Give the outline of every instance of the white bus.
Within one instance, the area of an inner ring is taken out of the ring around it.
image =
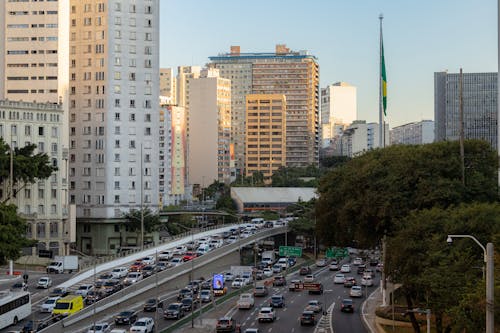
[[[29,292],[22,291],[18,292],[4,291],[0,293],[0,329],[7,327],[14,324],[15,325],[20,321],[30,315],[32,310],[31,305],[31,297]]]

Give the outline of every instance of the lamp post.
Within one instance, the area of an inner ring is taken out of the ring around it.
[[[469,235],[448,235],[447,239],[447,243],[450,244],[453,242],[453,238],[469,238],[473,240],[480,246],[483,251],[484,262],[486,263],[486,333],[494,333],[494,247],[492,242],[487,243],[486,248],[473,236]]]

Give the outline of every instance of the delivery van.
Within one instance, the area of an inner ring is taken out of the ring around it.
[[[59,315],[68,316],[78,312],[83,309],[83,297],[80,295],[69,295],[62,298],[57,301],[52,312],[52,315],[57,316]]]

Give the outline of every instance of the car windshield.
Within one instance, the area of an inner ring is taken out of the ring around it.
[[[169,304],[168,310],[178,310],[179,306],[180,305],[175,304],[171,304],[170,306]]]
[[[56,299],[49,299],[45,301],[45,304],[52,304],[56,302]]]
[[[144,321],[138,321],[133,325],[136,326],[146,326],[146,322]]]
[[[279,296],[273,296],[272,299],[274,301],[281,301],[281,297]]]
[[[123,311],[125,312],[122,312],[118,315],[121,316],[128,316],[132,315],[132,312],[128,311]]]
[[[65,303],[61,302],[60,303],[56,303],[55,308],[56,309],[60,310],[64,310],[69,309],[70,304],[69,303]]]

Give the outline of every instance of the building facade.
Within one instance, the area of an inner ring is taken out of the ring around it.
[[[41,252],[39,250],[52,251],[52,255],[69,254],[69,244],[76,242],[74,214],[70,219],[72,209],[68,204],[68,177],[67,173],[68,155],[68,150],[64,145],[62,134],[64,123],[64,111],[60,105],[49,103],[34,103],[0,100],[0,135],[11,148],[20,148],[30,144],[36,144],[35,153],[43,153],[47,154],[52,164],[58,168],[49,178],[30,184],[18,183],[13,189],[16,194],[10,201],[18,207],[18,213],[27,220],[27,238],[38,241],[37,252],[26,251],[25,254],[34,255]],[[0,184],[0,200],[7,198],[11,192],[10,184]]]
[[[379,127],[378,123],[368,123],[363,120],[357,120],[344,129],[339,139],[340,143],[336,147],[341,151],[334,151],[331,155],[354,157],[376,148],[379,148]],[[385,139],[386,145],[389,145],[389,125],[385,123]]]
[[[329,144],[336,134],[336,126],[341,125],[346,125],[350,124],[357,119],[357,100],[356,87],[350,85],[344,82],[338,82],[321,89],[321,129],[322,147],[326,148]]]
[[[463,112],[464,134],[465,139],[481,139],[489,142],[494,149],[497,149],[498,139],[498,132],[497,123],[498,119],[497,106],[497,93],[498,89],[497,82],[497,73],[463,73]],[[443,72],[436,72],[434,75],[434,103],[435,141],[454,140],[459,140],[460,128],[460,74]]]
[[[230,183],[232,179],[230,152],[231,116],[231,80],[221,78],[217,69],[203,69],[199,78],[190,79],[187,94],[189,102],[189,108],[187,112],[188,142],[187,164],[188,168],[188,181],[190,185],[204,187],[216,180],[220,182]]]
[[[246,96],[246,148],[245,169],[246,177],[250,176],[255,172],[259,172],[263,173],[265,184],[271,183],[271,178],[274,172],[280,168],[286,166],[286,97],[282,94],[250,94]]]
[[[155,210],[159,201],[158,177],[159,153],[159,0],[130,0],[114,1],[90,0],[86,1],[70,0],[70,50],[69,54],[70,82],[69,86],[70,142],[70,202],[77,204],[77,215],[82,221],[120,217],[131,209],[138,209],[144,206]]]
[[[414,122],[395,127],[390,130],[390,145],[398,144],[417,145],[421,144],[425,144],[434,142],[434,121],[430,120],[423,120],[419,122]]]
[[[232,46],[230,53],[209,57],[211,62],[210,66],[220,69],[221,76],[231,80],[232,88],[232,133],[236,162],[236,171],[242,175],[245,162],[245,95],[250,94],[285,94],[287,103],[287,134],[287,151],[286,162],[289,167],[301,167],[319,163],[319,66],[314,56],[305,51],[296,52],[289,49],[284,45],[277,45],[274,53],[240,53],[240,46]]]
[[[160,88],[160,95],[167,100],[170,105],[176,105],[177,89],[177,81],[172,68],[160,68],[160,76],[159,80]]]

